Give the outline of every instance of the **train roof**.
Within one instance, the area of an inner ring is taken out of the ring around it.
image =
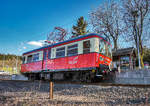
[[[78,37],[72,38],[68,40],[60,42],[53,44],[41,47],[27,52],[23,53],[23,55],[24,55],[34,52],[42,50],[46,48],[57,46],[62,44],[76,40],[79,40],[83,38],[88,37],[87,40],[89,37],[96,36],[103,39],[105,41],[109,43],[110,44],[107,39],[100,35],[95,33],[91,33],[89,34],[83,35]]]

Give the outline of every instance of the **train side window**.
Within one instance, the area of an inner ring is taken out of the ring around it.
[[[23,56],[22,61],[23,64],[25,64],[25,56]]]
[[[34,56],[30,55],[27,57],[27,63],[31,63],[32,61],[32,57]]]
[[[84,41],[83,44],[83,53],[90,53],[90,40],[86,40],[88,41]]]
[[[48,52],[48,59],[51,59],[51,49],[49,49]]]
[[[65,47],[60,47],[62,48],[57,48],[56,51],[56,58],[63,57],[65,56]]]
[[[43,52],[41,50],[39,53],[39,61],[43,60]]]
[[[78,44],[73,44],[75,45],[68,46],[67,49],[67,56],[71,56],[79,54],[78,53]]]
[[[35,54],[33,56],[33,62],[39,61],[39,53]]]
[[[51,59],[54,58],[56,58],[56,53],[55,48],[51,48]]]

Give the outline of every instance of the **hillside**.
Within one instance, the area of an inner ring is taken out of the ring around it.
[[[5,71],[10,73],[11,74],[19,73],[21,68],[21,56],[16,57],[18,56],[10,54],[0,54],[0,71]],[[17,65],[17,69],[16,67]]]

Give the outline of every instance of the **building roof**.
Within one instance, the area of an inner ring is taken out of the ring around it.
[[[117,56],[128,55],[132,53],[135,53],[135,48],[134,47],[130,47],[128,48],[124,48],[116,50],[112,50],[112,56]]]

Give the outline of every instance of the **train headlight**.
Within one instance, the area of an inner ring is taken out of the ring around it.
[[[113,65],[112,60],[109,65],[109,70],[112,71],[112,69]]]

